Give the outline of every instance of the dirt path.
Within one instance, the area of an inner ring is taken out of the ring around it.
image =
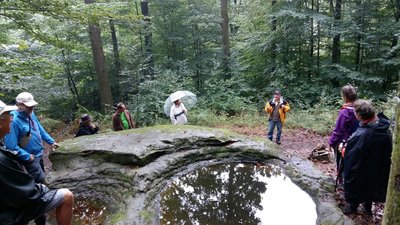
[[[296,155],[302,158],[308,158],[313,149],[321,145],[326,145],[330,136],[324,136],[302,129],[283,129],[281,140],[281,147],[285,154],[289,157]],[[373,216],[360,212],[349,216],[355,223],[357,225],[370,225],[381,224],[384,205],[379,203],[377,204],[373,204]],[[225,127],[238,133],[250,136],[266,137],[266,128],[262,127]],[[331,162],[312,160],[317,168],[318,168],[323,172],[334,179],[336,175],[335,163]],[[335,198],[339,207],[344,207],[345,203],[343,189],[340,185],[335,195]]]

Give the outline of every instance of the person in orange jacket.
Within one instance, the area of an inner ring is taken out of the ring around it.
[[[273,141],[273,133],[276,126],[277,129],[276,142],[279,146],[281,143],[281,136],[283,124],[285,123],[286,117],[286,113],[290,110],[290,106],[288,102],[284,99],[283,98],[280,91],[276,90],[274,93],[274,98],[267,102],[267,103],[264,109],[265,111],[269,116],[269,130],[267,135],[269,139],[269,140]]]

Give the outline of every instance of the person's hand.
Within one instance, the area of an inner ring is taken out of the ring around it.
[[[285,105],[283,104],[280,105],[281,108],[285,108]]]
[[[54,142],[51,146],[54,148],[58,148],[59,146],[60,145],[56,142]]]
[[[90,127],[93,129],[97,128],[96,127],[96,125],[92,123],[91,122]]]
[[[54,142],[51,146],[53,151],[57,150],[56,149],[57,147],[58,149],[59,145],[57,142]]]
[[[32,154],[30,154],[29,162],[33,162],[34,160],[34,155]]]
[[[329,145],[328,150],[329,152],[333,152],[333,149],[331,145]]]

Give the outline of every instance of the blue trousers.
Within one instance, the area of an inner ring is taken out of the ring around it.
[[[273,138],[273,134],[275,127],[277,128],[276,143],[280,143],[281,136],[282,130],[282,122],[280,121],[271,121],[273,120],[269,121],[269,130],[267,135],[270,141],[271,140],[272,142]]]

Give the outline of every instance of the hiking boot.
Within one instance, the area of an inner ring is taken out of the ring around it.
[[[276,142],[277,145],[281,145],[281,142]]]
[[[344,215],[352,214],[357,212],[358,205],[352,204],[347,204],[342,210]]]

